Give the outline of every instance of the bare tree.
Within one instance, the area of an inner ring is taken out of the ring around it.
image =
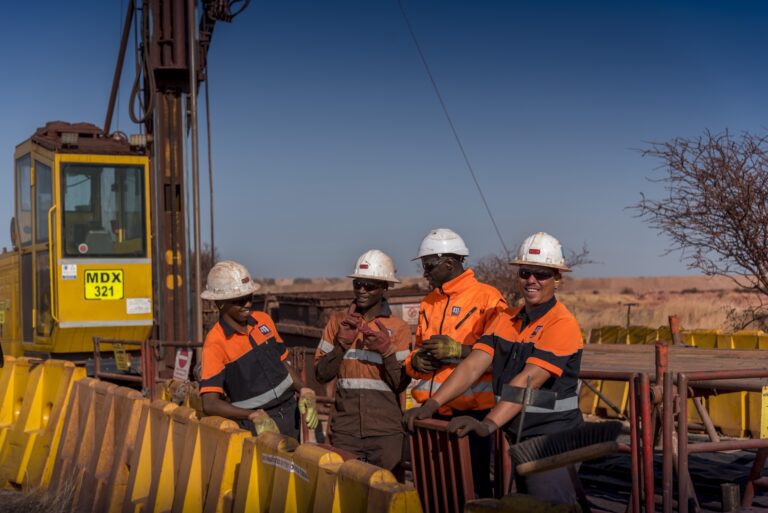
[[[768,293],[768,136],[744,133],[737,137],[727,132],[715,134],[708,131],[695,139],[675,138],[667,142],[653,143],[641,151],[641,155],[660,159],[663,176],[651,180],[664,184],[666,198],[652,200],[642,193],[640,202],[630,207],[650,226],[671,239],[673,245],[666,253],[681,251],[683,260],[690,269],[696,269],[710,276],[718,275],[730,277],[739,288],[756,293],[756,303],[746,311],[732,312],[731,318],[738,329],[754,324],[765,326],[768,319],[765,300]]]
[[[505,255],[497,254],[492,254],[481,258],[473,268],[478,279],[495,287],[501,292],[509,304],[514,304],[522,297],[517,284],[515,270],[509,263],[510,258]],[[588,249],[585,242],[580,251],[567,251],[565,257],[566,265],[571,268],[597,263],[590,259]]]

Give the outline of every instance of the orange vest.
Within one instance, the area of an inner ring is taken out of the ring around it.
[[[422,403],[427,401],[460,363],[460,359],[445,363],[433,374],[427,374],[416,371],[411,364],[411,358],[424,341],[435,335],[446,335],[465,345],[472,346],[486,330],[497,314],[507,308],[506,302],[500,292],[492,286],[477,281],[472,270],[467,268],[462,274],[429,293],[421,302],[416,337],[416,349],[406,360],[406,371],[411,377],[419,379],[412,391],[413,399]],[[486,372],[460,396],[440,408],[439,412],[444,415],[451,415],[454,410],[484,410],[492,408],[496,402],[492,388],[491,372]]]

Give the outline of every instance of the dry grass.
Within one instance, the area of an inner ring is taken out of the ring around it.
[[[26,492],[7,490],[0,490],[0,513],[69,513],[71,510],[71,495],[66,493],[59,495],[54,495],[47,492],[39,491],[34,491]]]

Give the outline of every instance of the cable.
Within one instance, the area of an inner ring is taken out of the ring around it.
[[[409,33],[413,41],[422,63],[432,85],[439,102],[467,167],[487,212],[494,229],[504,250],[508,257],[510,253],[504,241],[500,231],[471,164],[457,130],[453,122],[438,86],[429,66],[403,5],[401,0],[397,0],[398,5]]]
[[[209,199],[210,215],[210,239],[211,265],[215,264],[215,244],[214,237],[215,233],[214,224],[214,204],[213,181],[212,155],[211,142],[211,128],[209,102],[209,81],[210,77],[208,72],[206,72],[205,87],[205,98],[206,120],[208,169],[210,193]]]

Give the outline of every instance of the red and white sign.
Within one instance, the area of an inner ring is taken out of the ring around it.
[[[402,317],[405,322],[410,325],[417,325],[419,316],[419,303],[415,303],[411,304],[402,304]]]
[[[188,381],[192,357],[192,349],[188,348],[177,348],[173,377],[175,380]]]

